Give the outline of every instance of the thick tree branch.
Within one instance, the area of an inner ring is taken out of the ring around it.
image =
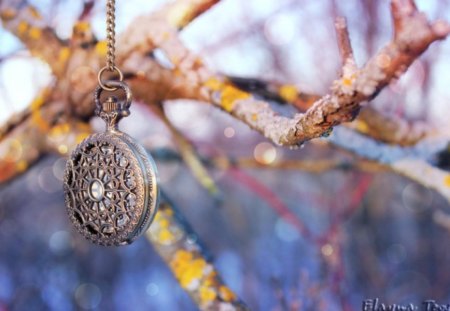
[[[429,137],[434,135],[439,132],[430,125],[420,121],[409,122],[402,118],[385,114],[370,105],[363,108],[356,119],[352,122],[346,125],[349,127],[354,129],[361,133],[381,142],[403,146],[412,146]]]
[[[266,102],[257,100],[248,94],[238,93],[223,86],[223,81],[214,81],[213,87],[207,88],[214,103],[255,129],[274,142],[283,145],[297,145],[327,133],[337,124],[353,120],[358,113],[362,103],[372,99],[391,81],[399,77],[412,63],[417,57],[421,55],[432,42],[445,38],[450,31],[449,25],[443,22],[428,23],[424,15],[416,11],[406,13],[398,12],[399,1],[393,1],[393,14],[397,20],[402,20],[395,23],[395,35],[392,41],[367,62],[365,66],[357,70],[352,62],[347,62],[343,69],[343,76],[334,83],[330,94],[324,96],[303,114],[297,114],[292,119],[277,115]]]
[[[315,137],[329,133],[332,126],[351,119],[358,113],[361,102],[371,99],[388,83],[402,72],[434,41],[444,38],[449,31],[448,25],[441,21],[430,25],[423,16],[408,2],[407,9],[401,9],[400,1],[393,1],[393,13],[395,28],[394,39],[362,68],[357,70],[352,61],[352,53],[345,20],[338,20],[336,24],[340,49],[345,64],[342,77],[334,83],[331,93],[319,99],[303,114],[298,114],[292,119],[276,115],[267,103],[255,99],[250,93],[240,90],[225,78],[213,74],[205,67],[200,59],[188,51],[179,39],[177,29],[167,22],[162,12],[170,12],[171,4],[161,11],[133,22],[121,37],[124,43],[118,45],[123,48],[119,52],[120,66],[132,74],[128,76],[133,91],[136,97],[150,104],[173,98],[189,98],[212,103],[258,130],[275,142],[287,145],[294,145]],[[90,96],[90,91],[96,83],[94,71],[101,66],[104,51],[101,42],[93,45],[79,43],[72,53],[66,70],[71,81],[58,81],[53,95],[74,104],[64,110],[68,115],[88,119],[94,114]],[[74,29],[74,42],[81,38],[86,42],[95,42],[87,24],[77,24]],[[191,12],[200,12],[203,4],[212,5],[216,1],[180,1],[173,3],[174,7],[181,3],[196,3]],[[283,98],[292,97],[292,92],[286,92],[292,88],[281,86],[276,92]],[[199,14],[188,14],[176,21],[189,20]],[[157,46],[161,52],[148,55]],[[364,129],[364,123],[359,122],[358,130]],[[83,85],[77,85],[75,81],[83,81]],[[88,63],[93,69],[81,65]],[[378,138],[384,140],[383,133]]]
[[[50,108],[43,108],[31,112],[30,117],[26,119],[19,127],[10,133],[7,138],[2,141],[0,145],[0,183],[5,182],[25,172],[42,156],[50,152],[60,154],[58,155],[67,156],[70,148],[81,142],[91,131],[90,126],[84,122],[74,121],[63,121],[59,119],[57,115],[51,115]],[[47,118],[46,114],[52,117]]]
[[[224,284],[212,263],[205,255],[205,248],[199,241],[198,237],[193,231],[183,218],[178,210],[163,196],[163,201],[160,205],[158,212],[152,225],[146,234],[148,239],[160,255],[170,268],[172,272],[182,287],[194,300],[201,310],[247,310],[247,308],[228,287]]]
[[[3,26],[12,33],[18,37],[27,48],[31,54],[45,61],[52,69],[53,73],[57,76],[61,76],[64,71],[66,62],[70,54],[70,48],[58,38],[53,30],[47,24],[38,10],[24,1],[10,0],[4,0],[0,5],[0,16]]]
[[[435,135],[439,131],[430,125],[420,121],[409,122],[402,118],[385,114],[370,105],[361,108],[361,111],[353,122],[345,123],[342,125],[352,128],[358,132],[385,143],[403,146],[412,146],[429,136]],[[317,95],[305,93],[298,89],[295,85],[283,84],[271,81],[263,81],[258,79],[246,78],[228,77],[232,84],[242,90],[252,94],[265,100],[279,104],[290,104],[302,112],[307,110],[321,97]]]
[[[399,117],[387,115],[369,105],[362,108],[356,119],[352,122],[343,125],[349,127],[358,132],[385,143],[403,146],[411,146],[416,144],[428,136],[434,135],[439,131],[431,126],[420,121],[410,122]],[[227,79],[231,81],[233,85],[244,91],[278,104],[290,104],[302,112],[308,110],[320,96],[313,94],[304,93],[293,85],[279,83],[251,78],[228,77]]]
[[[26,110],[10,119],[0,130],[0,182],[4,182],[12,178],[25,171],[42,155],[45,153],[45,147],[47,140],[47,134],[56,122],[57,118],[54,112],[50,107],[51,97],[51,93],[49,89],[43,89]]]
[[[335,145],[367,159],[377,162],[388,167],[394,171],[417,182],[426,187],[433,189],[439,193],[450,202],[450,173],[444,169],[440,168],[435,162],[437,161],[436,156],[447,147],[448,141],[448,137],[425,140],[412,147],[403,147],[384,144],[344,127],[338,127],[328,139]]]
[[[235,86],[244,91],[255,96],[269,101],[273,101],[279,104],[290,104],[302,112],[306,111],[309,108],[321,97],[319,95],[306,93],[304,92],[294,85],[290,84],[281,83],[274,81],[265,81],[255,78],[247,78],[226,76],[226,80],[231,82],[231,86]]]

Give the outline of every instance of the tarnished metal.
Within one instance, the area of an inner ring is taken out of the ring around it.
[[[109,97],[101,103],[100,98],[103,89],[100,85],[95,92],[96,114],[106,122],[106,132],[94,134],[85,139],[72,153],[67,163],[64,178],[65,201],[70,219],[78,231],[89,240],[99,245],[123,245],[131,243],[148,228],[156,212],[158,201],[158,189],[155,164],[151,156],[132,138],[118,129],[118,122],[124,117],[128,116],[131,102],[131,93],[128,87],[124,82],[110,81],[109,85],[123,90],[127,98],[123,101],[119,101],[114,97]]]

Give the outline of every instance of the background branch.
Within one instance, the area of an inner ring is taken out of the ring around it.
[[[246,306],[238,299],[235,293],[224,284],[219,275],[212,262],[205,254],[205,248],[199,241],[198,237],[193,231],[183,218],[180,213],[168,199],[163,194],[163,202],[160,204],[158,212],[152,225],[146,234],[148,239],[159,254],[167,264],[183,289],[192,297],[201,310],[219,310],[223,309],[238,310],[247,310]]]

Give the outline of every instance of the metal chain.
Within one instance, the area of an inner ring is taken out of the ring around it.
[[[106,29],[107,35],[106,37],[107,45],[106,66],[101,69],[98,74],[98,78],[99,84],[103,89],[109,91],[113,91],[117,90],[117,87],[112,87],[108,86],[108,81],[102,80],[102,75],[106,70],[112,72],[117,72],[119,76],[119,81],[122,82],[123,80],[123,75],[121,71],[115,65],[115,0],[107,0],[106,7]]]
[[[106,11],[107,16],[106,23],[107,29],[106,27],[107,35],[107,67],[110,72],[115,71],[115,0],[107,0],[107,13]]]

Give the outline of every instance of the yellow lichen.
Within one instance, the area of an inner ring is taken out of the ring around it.
[[[203,286],[212,286],[214,283],[214,278],[211,274],[211,273],[204,279]]]
[[[68,59],[70,56],[70,48],[66,47],[64,47],[60,50],[58,59],[61,63],[65,63]]]
[[[89,136],[89,134],[85,133],[81,133],[77,135],[76,139],[76,143],[78,144],[82,142],[83,140]]]
[[[214,91],[217,91],[223,88],[223,83],[220,81],[214,78],[209,78],[204,84],[205,86]]]
[[[36,27],[31,27],[29,31],[29,35],[31,39],[36,40],[40,38],[42,33],[41,29],[40,29]]]
[[[203,270],[201,269],[205,268],[206,264],[205,260],[202,258],[197,258],[192,261],[192,266],[196,271],[199,270]]]
[[[182,249],[183,250],[179,250],[176,254],[174,260],[180,261],[184,261],[191,260],[193,256],[194,255],[190,252]]]
[[[354,73],[350,73],[348,74],[343,76],[341,80],[342,87],[343,86],[348,88],[351,87],[356,79],[356,74]]]
[[[77,123],[76,126],[78,132],[79,132],[76,137],[76,139],[75,139],[77,144],[81,143],[84,139],[88,137],[91,131],[91,126],[90,128],[89,124],[83,123]]]
[[[190,285],[192,281],[197,280],[201,278],[203,274],[203,270],[201,270],[199,266],[194,267],[189,265],[188,264],[182,272],[181,270],[180,278],[180,282],[181,286],[186,288]]]
[[[173,71],[174,76],[178,76],[176,77],[182,76],[183,72],[178,68],[174,68]]]
[[[18,172],[22,172],[26,170],[28,166],[28,163],[24,160],[20,160],[19,162],[18,160],[16,167]]]
[[[216,292],[211,288],[206,286],[201,286],[199,290],[199,295],[201,303],[204,304],[208,303],[215,300],[217,296]]]
[[[153,221],[156,223],[160,221],[160,220],[163,216],[162,215],[162,211],[160,210],[158,210],[155,216]]]
[[[24,21],[22,21],[18,24],[17,31],[19,35],[20,36],[24,35],[27,31],[29,27],[29,25]]]
[[[30,6],[29,8],[28,6],[28,10],[32,17],[34,17],[36,19],[40,19],[42,18],[39,12],[36,8]]]
[[[356,124],[356,128],[359,132],[364,133],[368,133],[369,129],[369,127],[366,122],[359,120],[354,124]]]
[[[219,294],[223,301],[230,302],[235,300],[236,299],[236,295],[227,287],[222,285],[219,289]]]
[[[253,113],[251,117],[252,121],[257,121],[258,117],[258,115],[254,113],[254,115]]]
[[[47,121],[43,119],[43,118],[40,111],[39,110],[35,110],[34,112],[33,110],[31,117],[32,121],[41,131],[46,132],[50,129],[50,127]]]
[[[100,41],[96,44],[95,49],[96,53],[101,56],[106,56],[107,52],[107,42],[105,41]]]
[[[233,110],[234,106],[238,100],[241,100],[249,98],[250,96],[249,94],[245,92],[238,89],[238,88],[231,86],[227,85],[223,88],[221,96],[221,105],[224,110],[230,112]]]
[[[236,101],[248,98],[250,97],[250,94],[243,91],[231,85],[222,82],[214,78],[210,78],[203,84],[208,88],[213,91],[221,92],[220,103],[221,107],[225,110],[229,112],[233,110]]]
[[[52,127],[49,134],[50,137],[56,137],[64,135],[68,135],[66,134],[69,133],[70,129],[70,125],[67,123],[62,123]]]
[[[190,9],[190,5],[185,3],[179,3],[176,7],[169,11],[167,15],[167,21],[171,26],[178,27],[183,27],[188,23],[190,15],[192,14]]]
[[[48,90],[44,89],[39,95],[35,97],[35,98],[32,102],[30,106],[31,110],[33,111],[39,109],[44,103],[44,98],[46,97]]]
[[[169,226],[169,221],[165,218],[163,218],[159,220],[159,226],[162,228],[168,228]]]
[[[293,85],[282,85],[279,90],[279,94],[283,100],[284,100],[291,103],[292,102],[294,102],[298,96],[298,92],[297,88]]]
[[[176,252],[173,260],[171,261],[170,265],[175,275],[175,277],[179,280],[180,284],[183,288],[187,288],[191,285],[193,281],[201,279],[204,273],[204,271],[207,265],[206,261],[202,258],[198,258],[194,259],[193,254],[185,250],[180,250]]]
[[[10,160],[13,162],[17,161],[18,160],[22,157],[23,151],[23,147],[22,143],[18,140],[16,139],[12,139],[8,147],[8,150],[5,157],[3,158],[6,159]]]
[[[345,77],[342,79],[342,83],[343,85],[348,87],[352,85],[352,79]]]
[[[6,8],[0,12],[0,16],[3,20],[7,21],[13,18],[17,15],[17,11],[15,9],[8,7]]]
[[[450,187],[450,175],[446,175],[446,177],[444,179],[444,184],[448,187]]]
[[[159,232],[158,240],[162,243],[166,243],[170,242],[174,240],[174,236],[168,229],[164,229]]]
[[[84,33],[90,30],[90,24],[88,22],[82,21],[78,21],[73,27],[74,34],[75,33]]]

